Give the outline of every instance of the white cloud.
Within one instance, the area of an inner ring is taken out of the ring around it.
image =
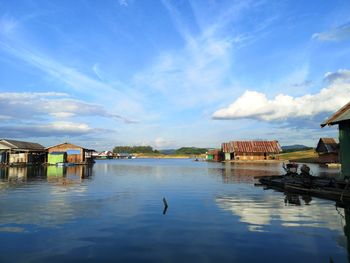
[[[41,118],[46,117],[49,115],[57,119],[74,117],[75,116],[98,116],[107,118],[111,118],[115,120],[121,120],[127,123],[131,123],[132,121],[117,114],[111,113],[106,111],[103,106],[96,104],[88,103],[84,101],[70,98],[68,94],[65,93],[49,92],[6,92],[4,93],[0,93],[0,109],[3,117],[20,119],[24,119],[29,117],[34,118]]]
[[[246,90],[244,94],[227,107],[218,110],[211,116],[215,119],[236,119],[247,118],[268,121],[276,121],[297,118],[313,117],[318,114],[323,113],[333,112],[337,110],[342,106],[349,102],[350,98],[350,84],[347,74],[343,75],[339,74],[332,78],[331,79],[332,73],[327,73],[325,77],[331,80],[328,87],[321,89],[319,93],[315,94],[309,94],[298,97],[294,97],[283,94],[278,95],[272,99],[269,99],[266,94],[260,92]],[[341,73],[349,73],[343,70]]]
[[[140,87],[144,87],[148,90],[152,90],[164,96],[164,99],[170,102],[174,105],[180,106],[184,108],[215,101],[223,97],[222,92],[218,92],[218,87],[221,87],[221,91],[225,91],[230,92],[225,83],[229,82],[230,76],[232,42],[228,39],[224,39],[218,38],[213,35],[207,35],[203,34],[196,38],[190,38],[183,50],[167,52],[158,57],[154,64],[150,68],[139,74],[135,75],[134,80],[135,86]]]
[[[338,41],[345,40],[350,38],[350,23],[346,23],[338,27],[325,32],[316,33],[312,35],[312,38],[321,41]]]
[[[36,137],[69,136],[76,136],[87,135],[100,130],[91,128],[88,124],[82,123],[78,123],[62,121],[58,121],[56,122],[52,122],[44,124],[40,123],[31,123],[27,124],[0,126],[0,133],[2,137],[21,138]]]
[[[342,69],[337,70],[339,71],[333,72],[327,72],[325,75],[324,80],[330,83],[339,82],[346,82],[346,81],[350,82],[350,70]]]
[[[127,7],[128,5],[128,1],[126,0],[120,0],[118,1],[120,6],[122,6]]]
[[[175,141],[174,140],[166,139],[162,137],[157,137],[159,138],[156,138],[154,142],[154,146],[158,149],[163,149],[167,147],[173,147],[175,143]]]

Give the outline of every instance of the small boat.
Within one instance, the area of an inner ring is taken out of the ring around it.
[[[277,176],[268,176],[260,177],[259,182],[264,186],[283,192],[300,194],[313,196],[325,199],[336,201],[342,203],[350,203],[350,188],[349,188],[350,181],[338,180],[333,177],[321,177],[313,176],[309,174],[310,169],[303,164],[300,174],[288,171],[285,175]]]

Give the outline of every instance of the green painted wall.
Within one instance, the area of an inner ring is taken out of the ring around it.
[[[62,152],[62,154],[50,154],[49,152],[48,157],[48,164],[52,164],[54,165],[58,163],[61,163],[67,161],[65,160],[65,156]]]
[[[225,153],[225,160],[231,160],[231,154],[229,153]]]
[[[211,154],[208,154],[207,157],[208,160],[213,160],[214,158],[215,157]]]
[[[350,122],[341,122],[339,125],[339,134],[340,152],[341,170],[341,174],[343,177],[346,176],[350,176]]]

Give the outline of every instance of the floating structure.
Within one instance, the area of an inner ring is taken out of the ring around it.
[[[323,123],[321,124],[321,128],[327,125],[330,126],[335,125],[339,125],[339,152],[340,154],[339,158],[341,163],[341,177],[350,177],[350,102],[349,102],[335,113]]]
[[[95,151],[91,149],[87,149],[70,143],[65,142],[67,143],[64,143],[53,146],[46,148],[47,152],[48,152],[47,163],[51,165],[54,165],[62,163],[77,164],[86,164],[93,163],[92,153]]]
[[[313,196],[333,200],[348,206],[350,205],[350,190],[349,186],[350,170],[350,101],[323,123],[322,122],[321,127],[328,125],[330,126],[338,124],[339,126],[339,148],[341,167],[341,172],[340,176],[336,178],[328,177],[315,177],[310,175],[308,171],[303,173],[303,169],[300,175],[296,174],[286,174],[285,176],[269,177],[260,178],[259,180],[262,184],[275,189],[289,192],[290,193],[296,193]],[[320,140],[318,147],[321,152],[325,147],[327,151],[333,151],[335,146],[335,140]]]
[[[212,149],[214,150],[209,150],[206,154],[206,160],[209,161],[214,161],[219,162],[224,160],[224,153],[219,149]]]
[[[118,153],[114,156],[118,159],[133,159],[137,157],[132,154],[126,153]]]
[[[0,163],[10,165],[33,164],[42,164],[45,160],[46,152],[44,146],[37,143],[21,141],[6,139],[0,139]]]
[[[252,160],[266,160],[277,159],[276,154],[282,152],[281,147],[276,139],[272,141],[231,141],[226,143],[222,143],[222,151],[224,154],[226,160],[245,160],[243,161]]]
[[[103,151],[101,152],[95,152],[91,155],[96,159],[113,159],[114,155],[112,151]]]
[[[319,162],[322,163],[338,163],[339,161],[339,153],[338,155],[339,149],[339,144],[338,139],[334,138],[320,138],[316,148],[316,152],[318,153],[319,157]]]

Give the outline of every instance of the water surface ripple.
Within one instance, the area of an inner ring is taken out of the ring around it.
[[[98,160],[93,167],[80,166],[66,167],[13,167],[0,169],[0,262],[206,262],[331,262],[348,262],[349,247],[350,211],[336,207],[334,202],[306,196],[291,195],[255,186],[254,176],[282,173],[281,164],[250,164],[246,163],[230,164],[199,162],[186,159],[172,160],[160,159]],[[329,170],[313,165],[314,174],[336,174],[338,170]],[[163,196],[169,204],[167,211],[163,211]]]

